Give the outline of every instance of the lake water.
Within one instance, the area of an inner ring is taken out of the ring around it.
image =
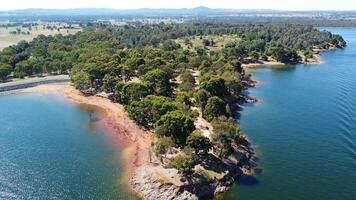
[[[243,131],[247,133],[254,144],[259,158],[258,165],[264,170],[261,174],[249,179],[244,179],[225,195],[226,200],[238,199],[243,200],[273,200],[277,199],[290,200],[356,200],[356,29],[328,29],[334,33],[340,33],[348,43],[347,49],[322,53],[325,63],[321,65],[300,65],[283,69],[258,69],[253,72],[253,77],[263,82],[260,86],[249,90],[250,95],[260,99],[263,103],[256,105],[246,105],[241,114],[241,126]]]
[[[78,200],[101,199],[131,199],[129,192],[120,181],[121,176],[119,151],[107,134],[103,132],[103,128],[96,122],[100,115],[92,110],[85,108],[81,108],[55,95],[27,94],[0,96],[0,200],[18,200],[73,199]]]

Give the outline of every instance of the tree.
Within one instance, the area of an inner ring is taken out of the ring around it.
[[[15,65],[15,69],[14,74],[16,77],[23,78],[26,76],[34,74],[33,73],[33,69],[31,63],[27,60],[19,62]]]
[[[180,78],[181,84],[179,85],[180,89],[186,92],[192,92],[194,91],[195,83],[195,79],[194,77],[189,70],[185,70],[181,73]]]
[[[174,145],[173,141],[171,137],[160,137],[162,138],[158,138],[156,142],[154,144],[154,150],[155,154],[159,156],[164,155],[169,151],[169,149],[173,147]]]
[[[207,53],[205,49],[200,47],[196,48],[196,51],[197,55],[203,57],[201,56],[206,56]]]
[[[162,45],[164,50],[168,51],[172,51],[180,48],[181,46],[175,42],[171,40],[168,40],[164,41]]]
[[[76,88],[82,91],[87,89],[90,88],[91,84],[89,74],[88,74],[85,72],[79,72],[77,73],[73,74],[71,78],[73,83]]]
[[[196,163],[196,162],[192,157],[185,155],[180,154],[178,155],[172,159],[170,163],[173,168],[177,169],[179,173],[183,173],[185,175],[191,172],[194,167],[195,167]]]
[[[240,94],[242,90],[241,81],[239,80],[235,77],[234,79],[232,78],[225,81],[225,84],[229,93],[234,95],[238,95]]]
[[[12,68],[9,64],[0,64],[0,80],[4,80],[3,81],[7,79],[7,77],[11,74]]]
[[[199,132],[197,131],[195,131],[189,135],[187,139],[187,145],[194,149],[196,153],[198,153],[203,152],[204,154],[208,153],[209,150],[212,146],[212,142],[211,144],[210,139],[204,136]]]
[[[204,109],[203,114],[204,118],[208,120],[208,121],[212,121],[213,119],[218,117],[221,116],[228,116],[228,114],[226,111],[226,103],[218,97],[216,96],[214,96],[210,98],[209,99]]]
[[[200,88],[204,89],[209,92],[212,96],[217,96],[221,98],[222,98],[227,94],[227,90],[225,85],[225,81],[223,78],[219,77],[213,77],[208,80],[200,83]]]
[[[273,58],[280,62],[285,63],[298,63],[300,59],[300,58],[297,52],[293,49],[286,47],[279,43],[271,43],[267,51],[267,54],[271,55]]]
[[[180,145],[184,145],[186,142],[187,137],[189,136],[191,132],[195,130],[195,128],[193,120],[189,117],[181,112],[181,111],[176,110],[178,111],[173,111],[169,112],[161,117],[160,120],[157,121],[155,125],[156,131],[156,135],[160,137],[166,136],[167,137],[172,137],[174,143]]]
[[[113,92],[115,89],[115,87],[119,81],[119,78],[116,76],[110,74],[106,74],[104,77],[103,81],[103,85],[105,92]]]
[[[332,36],[331,44],[332,42],[332,44],[338,46],[336,47],[340,47],[342,48],[346,46],[346,42],[343,38],[343,37],[337,34],[336,34]]]
[[[150,95],[146,97],[139,101],[135,101],[128,105],[126,108],[130,117],[131,118],[135,120],[138,124],[147,127],[152,127],[153,124],[157,121],[165,114],[171,111],[177,110],[177,108],[174,103],[173,100],[166,97]]]
[[[245,136],[241,133],[240,129],[237,125],[236,121],[232,119],[226,119],[226,117],[221,117],[213,120],[211,124],[212,124],[214,132],[211,136],[212,138],[213,148],[215,153],[220,156],[227,156],[233,151],[232,144],[233,143],[237,144],[235,143],[245,144],[247,141]]]
[[[126,83],[122,88],[120,94],[121,94],[118,99],[121,101],[118,101],[126,105],[131,103],[131,102],[140,100],[150,94],[151,94],[151,92],[150,87],[143,83]]]
[[[206,46],[210,46],[211,44],[211,42],[209,40],[205,39],[203,39],[202,42],[203,45]]]
[[[148,71],[142,78],[142,79],[147,85],[151,87],[156,95],[169,96],[171,93],[170,77],[169,76],[166,72],[160,69],[153,69],[155,70]]]
[[[207,91],[203,89],[200,89],[195,95],[195,99],[199,106],[204,110],[205,107],[209,98],[211,97],[211,94]]]
[[[131,80],[131,79],[134,75],[134,70],[133,68],[126,65],[123,65],[121,69],[121,71],[125,81],[127,82],[127,81]]]

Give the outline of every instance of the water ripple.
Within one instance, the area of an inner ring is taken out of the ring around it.
[[[356,84],[355,80],[352,75],[356,72],[351,72],[349,68],[344,69],[339,69],[335,76],[337,78],[336,83],[337,91],[337,95],[336,99],[337,107],[336,113],[339,124],[340,131],[339,131],[341,138],[342,144],[345,149],[346,153],[350,156],[351,162],[354,169],[356,166],[356,118],[354,117],[356,114],[356,110],[354,102],[356,98],[355,93],[356,95],[356,87],[355,89]]]

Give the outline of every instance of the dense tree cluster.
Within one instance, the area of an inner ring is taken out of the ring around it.
[[[16,45],[5,48],[0,54],[0,80],[5,80],[11,75],[21,78],[34,75],[69,73],[75,87],[88,96],[103,91],[107,93],[111,100],[123,104],[129,115],[137,124],[148,129],[154,129],[154,151],[160,156],[165,155],[173,149],[181,150],[180,154],[171,159],[170,165],[182,172],[188,172],[196,165],[194,154],[205,154],[212,153],[219,156],[228,156],[232,151],[233,146],[246,141],[234,118],[234,114],[237,101],[241,98],[242,82],[246,76],[241,64],[246,58],[253,59],[265,59],[270,56],[278,61],[286,63],[298,63],[300,59],[298,52],[303,51],[306,56],[312,55],[311,50],[316,47],[323,48],[328,45],[342,47],[346,45],[342,37],[319,31],[309,26],[293,25],[252,25],[216,24],[212,23],[196,24],[192,23],[144,25],[139,23],[116,27],[97,28],[94,23],[91,30],[86,30],[73,35],[39,36],[30,42],[23,41]],[[211,40],[203,40],[203,47],[195,49],[186,49],[172,39],[183,38],[187,40],[191,37],[207,35],[231,35],[238,36],[240,40],[233,43],[228,43],[218,50],[210,50],[206,47],[216,44]],[[212,135],[207,136],[197,131],[194,122],[198,116],[203,118],[212,123],[214,129]]]
[[[123,44],[129,47],[150,45],[157,46],[159,43],[168,39],[175,39],[190,36],[234,34],[240,36],[244,41],[251,42],[246,49],[250,51],[262,48],[269,42],[277,42],[289,47],[300,49],[307,48],[318,45],[325,45],[333,39],[341,39],[334,36],[327,32],[321,32],[311,26],[301,25],[295,25],[291,24],[287,25],[280,24],[276,25],[266,24],[268,25],[258,24],[244,24],[222,23],[210,23],[194,22],[196,23],[172,24],[163,24],[147,25],[140,23],[136,23],[127,25],[115,30],[115,34],[122,38]],[[211,41],[204,40],[204,45],[207,46],[211,45]]]
[[[196,36],[217,35],[234,35],[240,38],[240,42],[228,44],[219,52],[211,52],[227,58],[232,56],[239,58],[263,59],[269,56],[279,61],[289,63],[297,62],[300,58],[295,52],[300,51],[306,52],[315,47],[324,48],[331,44],[340,47],[344,47],[346,43],[341,36],[318,30],[311,26],[299,25],[277,25],[213,23],[204,23],[162,24],[146,25],[139,22],[117,27],[110,25],[106,25],[104,30],[99,29],[92,31],[93,27],[103,27],[99,24],[93,24],[90,30],[67,36],[58,35],[54,36],[39,36],[30,42],[23,41],[18,44],[6,48],[0,52],[0,63],[11,65],[15,77],[20,77],[53,73],[68,73],[85,67],[93,84],[94,79],[101,80],[103,75],[108,71],[112,71],[111,67],[116,67],[121,73],[121,78],[128,81],[136,72],[143,74],[159,66],[166,65],[169,69],[171,62],[167,63],[167,59],[173,59],[177,62],[186,64],[189,59],[194,66],[199,65],[199,60],[191,56],[190,52],[181,50],[180,45],[173,42],[172,39],[187,38]],[[136,49],[149,47],[153,50],[146,55]],[[207,55],[205,49],[197,49],[195,53],[199,56]],[[214,42],[204,39],[204,46],[214,45]],[[159,92],[171,92],[163,88],[153,88],[164,90]],[[131,48],[127,51],[118,51],[124,48]],[[179,51],[179,55],[171,55],[175,51]],[[147,58],[154,58],[156,54],[160,57],[147,60]],[[101,66],[100,71],[93,66]]]

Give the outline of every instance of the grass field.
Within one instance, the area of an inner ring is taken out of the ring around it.
[[[64,35],[73,34],[81,30],[79,29],[69,29],[61,28],[59,32],[57,29],[49,30],[51,29],[45,29],[43,28],[43,24],[40,25],[32,28],[32,30],[28,30],[28,28],[15,27],[11,27],[7,28],[3,27],[0,27],[0,50],[1,50],[6,47],[16,44],[20,41],[23,40],[30,41],[34,38],[41,34],[46,35],[53,35],[60,34]],[[16,28],[21,28],[21,31],[25,32],[29,32],[31,34],[15,34],[17,35],[10,34],[11,31],[15,31],[18,29]]]
[[[215,44],[214,45],[205,47],[209,50],[214,51],[220,50],[222,48],[228,43],[230,42],[235,43],[241,40],[240,39],[238,36],[234,35],[210,35],[208,36],[203,36],[199,37],[199,36],[183,38],[176,39],[175,42],[176,42],[181,45],[184,49],[193,49],[201,47],[204,47],[203,44],[203,40],[206,39],[210,41],[214,41]],[[186,38],[189,42],[190,40],[191,45],[187,45],[185,42]]]

